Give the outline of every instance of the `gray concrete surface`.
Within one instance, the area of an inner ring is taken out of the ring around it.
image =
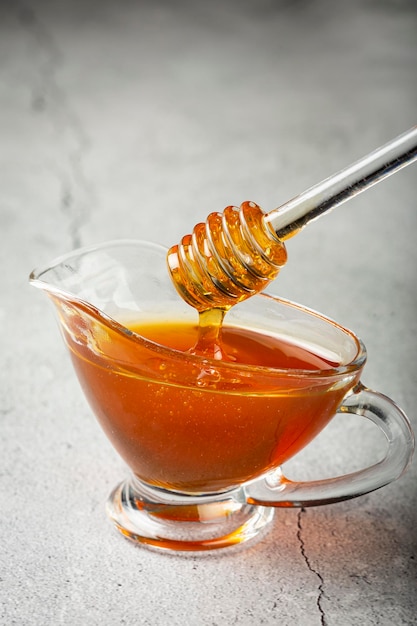
[[[251,198],[268,210],[416,123],[417,85],[417,8],[413,0],[293,1],[278,0],[200,1],[15,1],[0,4],[0,132],[1,322],[0,623],[9,626],[84,625],[245,625],[400,626],[417,624],[417,518],[416,463],[399,482],[351,502],[313,509],[279,511],[268,535],[240,552],[207,556],[170,556],[134,547],[115,532],[106,517],[103,504],[111,489],[127,471],[98,427],[78,387],[47,299],[27,285],[31,269],[74,247],[115,238],[136,237],[170,245],[210,212]],[[415,244],[417,171],[410,167],[313,225],[288,244],[289,264],[270,290],[319,310],[358,332],[370,353],[363,381],[396,399],[416,426],[417,377],[416,248]],[[377,452],[373,433],[358,434],[361,425],[337,424],[295,463],[294,472],[306,476],[321,471],[339,471]]]

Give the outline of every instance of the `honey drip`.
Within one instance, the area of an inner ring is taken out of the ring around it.
[[[234,361],[234,358],[230,357],[224,349],[221,337],[222,325],[226,310],[217,308],[200,311],[199,316],[198,335],[196,344],[188,352],[191,354],[197,354],[215,360],[230,361]]]

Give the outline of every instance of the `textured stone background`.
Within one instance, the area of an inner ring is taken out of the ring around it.
[[[269,210],[416,123],[417,85],[417,7],[413,0],[357,0],[341,3],[325,0],[99,1],[10,1],[0,3],[0,177],[1,335],[0,574],[1,625],[191,625],[266,624],[341,626],[417,625],[416,463],[400,481],[355,501],[315,509],[278,511],[270,533],[243,551],[206,557],[168,556],[133,547],[113,530],[104,513],[105,496],[127,471],[95,422],[76,382],[47,300],[27,285],[30,270],[75,247],[116,238],[135,237],[171,245],[211,212],[250,198]],[[288,243],[289,264],[270,290],[319,310],[358,332],[370,353],[363,381],[396,399],[416,426],[417,376],[416,253],[416,168],[412,166],[316,223]],[[292,472],[303,477],[345,470],[375,455],[381,442],[360,422],[336,423],[293,464]]]

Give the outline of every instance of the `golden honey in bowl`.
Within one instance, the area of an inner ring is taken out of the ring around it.
[[[109,438],[137,477],[149,484],[186,493],[206,493],[228,489],[252,479],[283,463],[308,443],[332,417],[352,380],[332,390],[334,380],[325,377],[313,383],[307,373],[331,370],[339,365],[295,344],[245,328],[229,327],[224,323],[221,334],[222,348],[231,364],[225,372],[224,362],[198,359],[192,365],[186,360],[172,364],[169,359],[149,357],[146,349],[121,334],[107,331],[93,352],[90,345],[67,339],[74,365],[88,399]],[[164,323],[129,325],[130,330],[151,341],[185,354],[196,344],[199,326],[168,320]],[[295,373],[289,382],[285,374],[289,371]]]

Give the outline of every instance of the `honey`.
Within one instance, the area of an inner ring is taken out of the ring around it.
[[[184,236],[180,244],[171,247],[167,256],[168,267],[175,287],[185,301],[200,312],[214,308],[226,310],[235,304],[264,290],[270,282],[274,280],[287,259],[285,246],[265,220],[265,214],[259,206],[252,202],[245,202],[239,207],[227,206],[223,213],[211,213],[205,223],[200,223],[195,226],[192,234]]]
[[[220,360],[198,356],[195,347],[200,342],[198,325],[168,319],[160,323],[130,324],[131,335],[101,324],[99,317],[78,310],[71,318],[67,310],[65,335],[76,371],[86,395],[106,434],[137,477],[147,484],[184,493],[209,493],[230,489],[280,465],[306,445],[332,417],[353,379],[335,385],[334,369],[338,364],[327,360],[305,347],[251,329],[222,325],[217,338],[222,352]],[[321,376],[308,376],[319,369]]]

